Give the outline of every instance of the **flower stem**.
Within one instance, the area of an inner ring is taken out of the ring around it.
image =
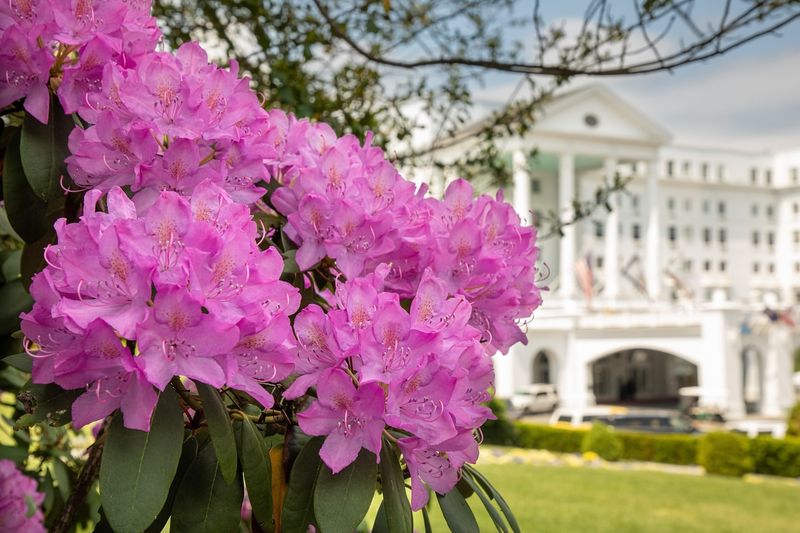
[[[196,411],[202,410],[202,404],[192,397],[190,393],[184,386],[179,377],[175,376],[171,380],[170,382],[181,397],[190,407]]]

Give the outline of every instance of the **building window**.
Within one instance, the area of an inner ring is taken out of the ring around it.
[[[752,216],[758,216],[759,212],[759,205],[757,204],[752,204],[751,208],[751,212]]]
[[[631,196],[631,205],[634,210],[638,209],[639,207],[639,196],[635,194]]]
[[[703,203],[703,212],[704,214],[708,214],[710,211],[710,201],[708,200],[704,200]]]
[[[800,183],[800,170],[796,167],[794,167],[790,169],[790,175],[792,183],[793,184],[798,184],[799,181]]]
[[[533,194],[539,194],[541,191],[541,183],[539,179],[533,179],[531,183],[531,190]]]
[[[708,179],[709,171],[709,167],[708,163],[702,163],[701,168],[701,176],[703,180],[707,180]]]
[[[719,266],[719,271],[721,272],[725,272],[726,270],[726,266],[727,266],[725,261],[720,261]]]
[[[668,240],[674,243],[677,239],[677,230],[675,226],[669,226],[668,229]]]
[[[774,215],[774,211],[773,206],[769,205],[767,205],[765,210],[768,218],[772,218]]]
[[[800,211],[800,204],[799,204],[796,202],[794,202],[793,205],[793,212],[796,216]]]
[[[596,261],[597,268],[599,269],[603,268],[604,263],[604,259],[603,256],[597,256]]]
[[[757,263],[753,263],[752,268],[753,273],[757,274],[758,273],[759,273],[760,268],[760,264],[756,262]]]
[[[721,164],[719,164],[717,168],[717,177],[719,181],[724,181],[725,179],[725,166]]]
[[[672,177],[674,176],[674,161],[670,160],[668,160],[666,166],[666,170],[667,176]]]
[[[689,273],[691,273],[692,269],[692,261],[688,259],[686,260],[685,260],[683,264],[683,268],[684,272]]]
[[[768,266],[768,271],[770,274],[774,273],[775,268],[774,263],[769,263]]]
[[[794,243],[796,244],[800,244],[800,231],[795,230],[793,233]]]
[[[719,230],[718,237],[719,235],[719,241],[721,244],[725,244],[727,235],[725,230],[724,228]]]
[[[718,212],[721,217],[725,215],[726,207],[725,203],[723,202],[719,202],[718,207]]]
[[[684,161],[682,165],[682,174],[685,176],[689,176],[691,167],[691,165],[690,161]]]
[[[709,228],[704,228],[703,233],[703,239],[705,243],[710,243],[711,241],[711,229]]]
[[[795,262],[794,265],[795,271],[796,273],[800,273],[800,262]]]
[[[754,167],[750,169],[750,176],[751,184],[754,184],[753,185],[757,184],[758,178],[758,169]]]
[[[767,244],[770,246],[774,246],[775,236],[774,232],[771,231],[767,233]]]
[[[600,222],[594,221],[594,233],[595,237],[599,238],[603,238],[604,234],[604,224]]]
[[[757,231],[753,231],[752,236],[752,242],[754,246],[758,246],[760,242],[760,233]]]
[[[772,181],[772,171],[769,169],[768,168],[765,172],[765,181],[766,185],[771,185]]]
[[[711,270],[711,261],[707,260],[703,262],[705,263],[704,264],[703,267],[705,272],[710,272]]]
[[[632,236],[634,240],[638,240],[641,238],[640,229],[640,225],[635,223],[632,227]]]

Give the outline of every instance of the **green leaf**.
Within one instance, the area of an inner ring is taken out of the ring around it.
[[[117,413],[110,427],[103,454],[100,472],[100,491],[103,510],[114,530],[121,533],[143,531],[154,521],[164,505],[181,456],[184,431],[183,415],[174,392],[168,387],[161,395],[152,418],[150,432],[145,432],[124,428],[121,413]]]
[[[60,426],[68,423],[71,419],[71,405],[84,390],[65,390],[54,384],[40,385],[29,382],[20,393],[18,398],[23,405],[27,414],[22,416],[16,421],[15,428],[27,427],[40,422],[46,422],[53,426]]]
[[[4,206],[0,208],[0,236],[5,237],[9,237],[17,241],[21,241],[23,240],[16,232],[11,225],[9,221],[7,212]]]
[[[377,473],[377,467],[376,458],[374,454],[365,449],[361,449],[355,461],[337,474],[333,474],[327,466],[323,466],[317,479],[313,500],[314,504],[314,514],[322,531],[352,531],[356,529],[368,511],[375,492]]]
[[[267,455],[269,450],[265,447],[264,439],[253,423],[249,418],[244,418],[241,422],[237,423],[239,451],[239,458],[243,472],[254,516],[263,531],[270,533],[274,530],[271,485],[272,473],[271,464]]]
[[[428,511],[426,507],[421,508],[422,513],[423,521],[425,532],[426,533],[432,533],[432,529],[429,516]]]
[[[386,512],[387,530],[391,533],[411,533],[413,529],[413,519],[410,504],[406,493],[403,474],[397,454],[389,441],[384,440],[382,444],[380,468],[381,482]]]
[[[436,493],[437,499],[445,519],[451,531],[462,533],[481,533],[473,514],[463,495],[455,488],[454,488],[444,495]]]
[[[322,438],[317,437],[309,440],[297,457],[293,464],[289,478],[288,490],[285,498],[282,516],[282,529],[288,533],[303,532],[307,531],[309,525],[318,526],[314,513],[313,497],[316,483],[323,466],[319,453],[323,442]]]
[[[14,354],[6,356],[2,359],[4,363],[21,371],[29,373],[32,372],[32,358],[28,354],[23,352],[23,353]]]
[[[49,121],[44,125],[31,115],[26,113],[21,132],[20,145],[21,164],[29,184],[36,196],[47,202],[64,195],[61,185],[61,177],[67,175],[65,160],[70,154],[67,143],[69,135],[75,125],[71,116],[65,114],[56,96],[51,96]]]
[[[513,513],[505,500],[502,496],[491,484],[486,477],[475,468],[469,465],[464,465],[462,468],[468,473],[472,475],[475,480],[481,487],[485,489],[486,493],[491,499],[495,500],[500,508],[513,532],[516,533],[521,533],[520,527]]]
[[[5,250],[0,253],[0,270],[2,273],[2,278],[3,284],[20,278],[21,260],[22,250]]]
[[[25,245],[21,253],[21,258],[19,272],[21,276],[22,282],[26,290],[29,290],[33,276],[44,269],[47,264],[44,257],[44,251],[47,246],[56,242],[56,235],[54,229],[50,228],[46,234],[40,239],[33,243]]]
[[[238,531],[243,497],[243,488],[241,476],[236,476],[233,483],[227,483],[223,476],[212,444],[207,444],[200,451],[196,459],[189,468],[181,483],[174,501],[171,522],[171,530],[177,533],[183,532],[200,533],[232,533]]]
[[[6,335],[18,330],[20,326],[19,317],[20,313],[28,311],[31,309],[33,302],[19,278],[15,280],[0,286],[0,335]]]
[[[388,533],[388,526],[386,517],[385,506],[385,501],[381,501],[381,503],[376,514],[375,520],[372,528],[371,533]]]
[[[177,470],[170,487],[167,499],[163,507],[154,521],[145,531],[145,533],[161,533],[170,517],[177,492],[184,477],[189,468],[197,458],[200,446],[200,440],[194,435],[190,435],[183,443],[181,454]]]
[[[480,486],[474,481],[469,473],[464,472],[461,479],[463,481],[470,486],[473,491],[480,499],[498,530],[503,533],[507,533],[508,529],[506,526],[505,522],[498,511],[487,496],[483,492]]]
[[[10,460],[20,465],[28,458],[28,450],[27,446],[12,446],[0,445],[0,459],[5,459]]]
[[[203,409],[207,420],[212,443],[217,456],[220,469],[227,483],[232,484],[237,473],[237,461],[236,444],[227,409],[216,389],[204,383],[196,382],[203,404]]]
[[[20,135],[16,134],[13,138],[6,149],[3,167],[3,196],[9,221],[12,227],[25,242],[34,242],[43,237],[51,226],[47,214],[47,203],[37,196],[31,188],[23,170],[20,154]]]

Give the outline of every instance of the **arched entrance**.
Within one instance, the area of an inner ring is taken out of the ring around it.
[[[531,384],[551,384],[553,379],[553,359],[550,354],[543,350],[539,350],[533,358],[531,372]]]
[[[750,414],[760,412],[763,395],[762,385],[763,381],[763,365],[760,351],[754,347],[750,346],[744,348],[742,352],[742,390],[746,413]]]
[[[697,366],[677,356],[664,352],[648,349],[631,349],[616,352],[603,357],[591,364],[592,387],[597,404],[628,404],[659,407],[677,407],[679,403],[678,390],[683,387],[694,386],[698,384]]]

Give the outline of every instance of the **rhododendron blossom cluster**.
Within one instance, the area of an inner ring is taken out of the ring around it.
[[[0,462],[0,532],[18,532],[43,533],[47,530],[43,525],[43,515],[40,508],[44,499],[44,494],[37,491],[36,481],[20,472],[12,461],[3,458]]]
[[[413,509],[421,509],[428,499],[427,485],[443,495],[455,486],[463,463],[477,461],[479,428],[492,414],[486,406],[493,383],[491,355],[526,339],[518,321],[527,320],[542,301],[536,283],[536,235],[503,200],[503,195],[473,197],[472,187],[462,179],[451,183],[441,201],[402,177],[369,136],[363,144],[351,135],[337,137],[329,126],[298,119],[279,110],[265,111],[234,63],[228,70],[215,67],[197,44],[189,42],[174,53],[154,51],[159,35],[146,2],[83,0],[10,1],[0,4],[0,107],[22,100],[23,108],[40,122],[47,122],[52,91],[65,111],[81,118],[69,137],[68,178],[84,192],[82,216],[55,222],[57,242],[43,251],[47,265],[31,282],[35,306],[21,317],[27,352],[33,357],[33,381],[83,391],[71,407],[74,425],[81,426],[121,409],[126,427],[148,431],[159,393],[172,383],[184,393],[181,378],[225,389],[268,410],[277,402],[298,406],[295,422],[305,434],[326,437],[319,455],[335,474],[351,464],[363,448],[377,455],[387,443],[401,450],[411,478]]]

